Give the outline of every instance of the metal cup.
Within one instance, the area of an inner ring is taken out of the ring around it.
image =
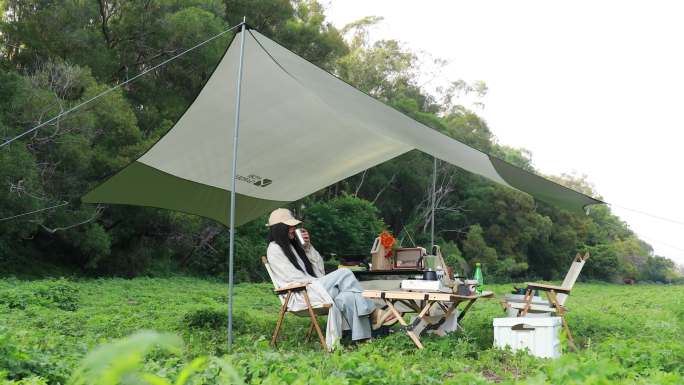
[[[295,235],[297,240],[302,247],[306,246],[305,245],[305,241],[303,235],[302,229],[298,228],[296,229],[295,230]]]

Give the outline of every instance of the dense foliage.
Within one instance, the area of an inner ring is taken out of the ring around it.
[[[418,352],[404,333],[398,332],[385,338],[358,345],[347,346],[332,354],[322,353],[316,342],[302,342],[308,325],[306,318],[286,317],[279,349],[269,348],[270,335],[275,325],[279,303],[268,284],[241,284],[236,287],[235,308],[235,352],[226,357],[226,284],[193,278],[138,278],[134,279],[46,280],[26,281],[0,278],[0,385],[57,384],[237,384],[236,377],[248,384],[483,384],[495,382],[523,384],[682,384],[684,380],[684,346],[680,337],[684,330],[684,286],[666,285],[621,286],[606,284],[577,284],[566,304],[571,310],[567,317],[580,349],[578,353],[566,351],[561,359],[552,361],[492,348],[492,318],[504,316],[497,299],[478,301],[463,320],[464,331],[442,338],[427,336],[422,338],[427,348]],[[499,296],[511,289],[510,285],[489,285]],[[152,328],[164,334],[137,331]],[[135,333],[132,338],[111,342]],[[93,348],[104,343],[112,343],[97,349]]]
[[[46,120],[239,22],[244,14],[251,25],[301,55],[389,105],[443,133],[528,170],[534,170],[529,151],[499,145],[488,126],[475,112],[459,104],[461,94],[485,95],[485,84],[458,81],[435,97],[418,86],[419,59],[393,39],[369,43],[368,28],[379,19],[368,17],[339,30],[326,22],[323,7],[314,0],[214,0],[86,1],[0,0],[0,137],[4,141]],[[20,273],[28,260],[79,269],[87,273],[126,276],[166,273],[180,269],[217,276],[226,275],[227,230],[205,219],[147,208],[81,205],[79,196],[144,152],[173,125],[203,85],[233,35],[228,34],[104,97],[0,150],[0,267]],[[439,167],[436,222],[437,238],[451,262],[466,273],[473,262],[483,261],[486,274],[507,279],[526,276],[554,278],[565,272],[570,258],[579,250],[593,253],[584,277],[608,280],[626,278],[667,282],[677,278],[672,262],[653,255],[652,250],[606,207],[596,207],[585,217],[570,214],[442,163]],[[412,152],[329,187],[290,206],[305,218],[315,243],[324,254],[366,252],[379,229],[388,228],[406,245],[429,243],[429,192],[433,160],[424,154]],[[237,240],[238,280],[262,280],[257,258],[265,251],[264,217],[239,229]],[[557,180],[595,196],[592,186],[580,177],[560,176]],[[15,216],[58,205],[53,209]]]

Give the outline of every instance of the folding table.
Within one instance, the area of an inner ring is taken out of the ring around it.
[[[458,316],[457,320],[458,324],[478,298],[492,298],[494,293],[486,291],[481,294],[466,296],[449,293],[439,292],[418,292],[395,290],[384,291],[382,290],[365,290],[362,296],[372,299],[380,299],[384,301],[395,316],[413,342],[420,349],[424,349],[419,337],[423,330],[428,329],[433,329],[437,335],[445,335],[444,326],[446,320],[457,308],[460,303],[467,302],[463,309]],[[415,311],[419,314],[410,325],[406,322],[397,310],[395,306],[396,303],[402,303]],[[440,307],[444,312],[437,316],[430,316],[429,311],[435,304]]]

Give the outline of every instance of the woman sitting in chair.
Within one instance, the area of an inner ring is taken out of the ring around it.
[[[351,331],[351,337],[353,341],[371,338],[371,330],[392,322],[388,317],[382,317],[374,302],[361,296],[363,290],[351,271],[344,268],[325,274],[322,258],[308,240],[308,233],[301,229],[305,236],[305,243],[303,247],[295,238],[295,227],[301,223],[286,209],[276,209],[270,215],[268,223],[270,230],[268,239],[267,258],[272,271],[274,283],[280,287],[298,283],[309,283],[307,291],[312,304],[330,303],[334,305],[330,312],[340,312],[342,318],[329,315],[327,339],[340,337],[342,325],[331,325],[330,321],[341,323],[343,317]],[[301,296],[291,298],[289,306],[293,308],[307,308]],[[371,324],[377,320],[377,324]]]

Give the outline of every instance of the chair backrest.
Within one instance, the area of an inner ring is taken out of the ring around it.
[[[279,289],[280,288],[276,285],[270,265],[266,256],[262,256],[261,260],[264,266],[265,267],[275,289]],[[327,309],[332,305],[328,304],[317,305],[313,306],[316,314],[321,315],[327,315]],[[284,303],[285,299],[285,294],[279,294],[278,297],[281,303]],[[295,311],[295,315],[296,314],[301,316],[301,314],[297,313],[302,311]],[[308,316],[307,312],[304,316]]]
[[[264,266],[265,267],[274,287],[274,289],[277,289],[278,287],[275,282],[272,271],[267,258],[266,256],[262,256],[261,259],[262,262]]]
[[[278,289],[279,287],[277,286],[273,277],[273,273],[271,269],[270,265],[266,256],[261,256],[261,260],[263,264],[266,269],[270,279],[271,279],[274,289]],[[284,296],[282,295],[278,295],[279,301],[280,299],[281,304],[284,303]]]
[[[565,278],[561,286],[565,289],[571,290],[580,274],[583,267],[590,254],[586,253],[582,256],[579,252],[573,260],[570,268],[567,273]],[[567,294],[558,294],[557,297],[559,304],[563,305],[567,297]]]

